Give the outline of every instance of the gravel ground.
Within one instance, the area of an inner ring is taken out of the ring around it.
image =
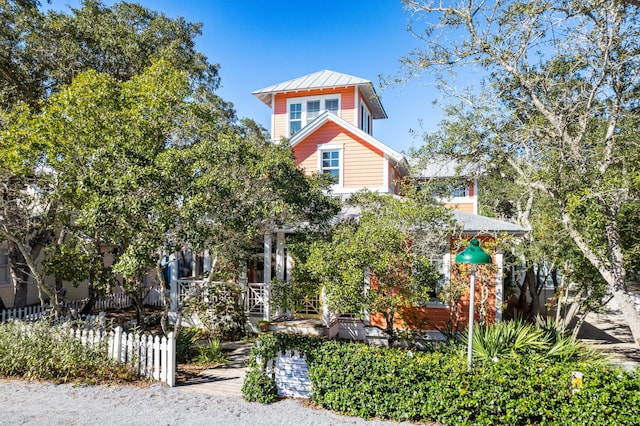
[[[210,396],[158,385],[142,388],[131,386],[96,386],[42,383],[16,380],[0,380],[0,422],[4,425],[188,425],[256,425],[264,426],[275,425],[283,426],[290,425],[401,425],[390,421],[366,421],[362,419],[342,416],[326,410],[310,408],[297,400],[287,399],[268,405],[247,402],[241,399]]]

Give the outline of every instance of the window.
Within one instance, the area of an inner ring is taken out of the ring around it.
[[[465,185],[458,187],[453,190],[451,196],[452,198],[459,197],[468,197],[469,195],[469,187],[468,185]]]
[[[305,125],[311,122],[325,111],[328,111],[339,116],[340,106],[340,97],[335,95],[325,95],[312,97],[296,98],[287,100],[288,117],[289,123],[289,135],[291,136],[297,132]]]
[[[326,100],[325,101],[325,110],[337,115],[338,114],[339,106],[338,99],[328,99]]]
[[[318,100],[314,101],[307,101],[306,122],[307,124],[314,120],[316,118],[320,115],[320,102],[321,101]]]
[[[327,174],[331,176],[335,183],[338,183],[340,180],[340,151],[322,151],[322,160],[321,173]]]
[[[361,101],[360,110],[360,129],[367,133],[367,134],[371,134],[371,116],[370,112],[368,108],[363,101],[362,103]]]
[[[302,125],[302,103],[293,103],[289,105],[289,115],[290,131],[290,135],[292,135],[301,129]]]
[[[0,249],[0,285],[7,284],[9,283],[8,264],[8,254],[6,250],[4,249]]]
[[[344,146],[341,144],[320,144],[318,147],[318,170],[320,173],[329,175],[334,182],[334,189],[342,188],[343,182],[343,176]]]

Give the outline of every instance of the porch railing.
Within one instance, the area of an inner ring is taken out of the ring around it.
[[[264,312],[265,301],[264,294],[264,283],[248,283],[245,290],[244,299],[244,304],[245,310],[247,314],[263,314]]]

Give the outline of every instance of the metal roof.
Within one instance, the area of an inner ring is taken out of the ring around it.
[[[451,211],[454,219],[457,224],[462,227],[462,232],[467,235],[490,235],[504,233],[515,235],[523,235],[531,230],[513,223],[483,216],[466,213],[458,211]],[[347,219],[351,219],[358,220],[360,216],[360,208],[352,206],[345,202],[339,214],[333,218],[332,223],[335,224]]]
[[[478,235],[498,233],[521,234],[527,233],[531,230],[513,223],[493,218],[456,211],[453,211],[453,215],[457,223],[462,226],[464,233]]]
[[[328,70],[321,71],[283,82],[252,92],[252,94],[258,98],[267,105],[271,107],[271,101],[273,93],[288,92],[292,92],[306,90],[354,86],[359,87],[363,94],[367,99],[372,108],[372,115],[373,119],[388,118],[371,81],[357,77]]]

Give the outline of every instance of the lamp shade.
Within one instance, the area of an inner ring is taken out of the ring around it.
[[[472,238],[468,246],[463,251],[456,255],[455,259],[456,263],[479,264],[491,264],[492,262],[491,256],[484,251],[479,245],[479,241],[475,238]]]

